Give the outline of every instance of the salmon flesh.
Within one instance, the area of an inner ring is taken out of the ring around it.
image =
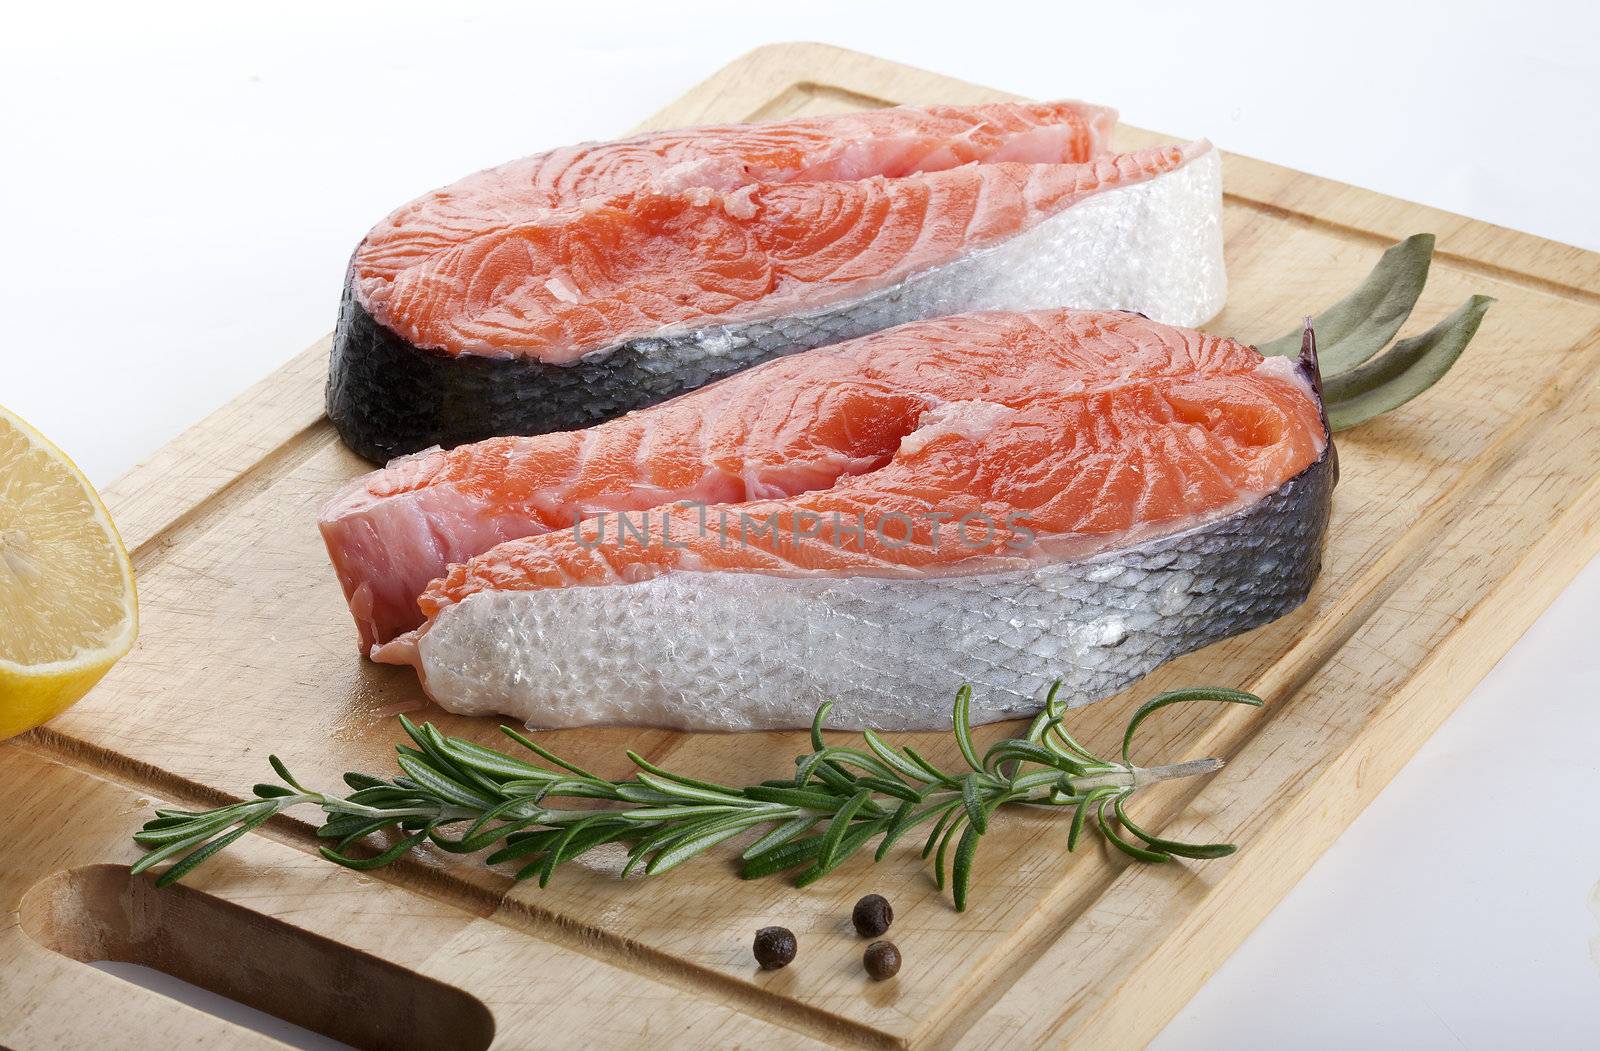
[[[1220,159],[1205,141],[1118,154],[1108,150],[1114,111],[1075,102],[888,109],[852,115],[689,129],[559,149],[481,172],[402,207],[368,233],[351,260],[334,341],[327,392],[328,413],[347,445],[377,463],[432,446],[584,427],[681,394],[771,358],[846,340],[906,322],[964,311],[1072,306],[1134,310],[1168,323],[1195,325],[1219,311],[1225,295],[1220,219]]]
[[[1073,705],[1109,696],[1171,658],[1278,618],[1303,602],[1318,572],[1336,472],[1313,362],[1266,357],[1235,341],[1117,311],[982,312],[921,321],[752,368],[725,381],[587,430],[502,438],[412,457],[352,482],[324,507],[320,526],[364,641],[376,659],[415,666],[430,697],[454,713],[513,715],[536,727],[621,723],[723,731],[806,726],[820,701],[835,700],[832,726],[910,730],[947,726],[952,687],[973,682],[976,721],[1031,714],[1056,678]]]

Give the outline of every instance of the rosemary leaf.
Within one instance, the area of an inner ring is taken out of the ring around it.
[[[741,856],[741,860],[748,861],[807,832],[818,824],[819,818],[807,814],[792,819],[774,828],[752,844]]]
[[[953,720],[953,732],[963,757],[974,772],[982,772],[983,766],[978,756],[971,736],[970,709],[972,690],[971,685],[963,685],[957,692]]]
[[[951,822],[961,806],[961,799],[953,799],[946,803],[942,808],[944,812],[929,835],[923,847],[921,856],[925,860],[930,857],[938,844],[947,824]]]
[[[822,848],[817,862],[819,866],[831,868],[835,857],[856,813],[866,804],[870,796],[869,791],[863,790],[858,792],[839,808],[830,822],[824,834]]]
[[[1156,850],[1170,854],[1195,859],[1216,859],[1230,855],[1238,849],[1230,844],[1192,844],[1155,837],[1144,831],[1127,817],[1124,805],[1126,795],[1116,797],[1113,805],[1117,820],[1130,832]]]
[[[987,824],[982,793],[983,789],[977,773],[966,778],[963,784],[962,800],[967,813],[967,818],[980,835],[986,831]]]
[[[962,826],[972,827],[968,821],[966,809],[952,811],[953,818],[940,840],[934,862],[934,869],[936,885],[941,892],[945,887],[945,862],[948,845],[955,834]]]
[[[459,783],[430,765],[424,753],[405,748],[397,748],[397,763],[410,779],[420,785],[427,791],[459,806],[468,807],[486,807],[491,805],[489,798]]]
[[[1261,699],[1250,693],[1233,689],[1204,687],[1174,690],[1163,693],[1143,703],[1129,722],[1123,737],[1121,753],[1124,764],[1131,764],[1130,752],[1133,739],[1139,727],[1147,717],[1162,708],[1175,704],[1203,701],[1243,704],[1258,707],[1263,703]]]
[[[230,832],[211,840],[175,864],[158,878],[157,887],[166,887],[181,880],[185,875],[230,844],[264,824],[277,810],[265,809],[241,823]]]
[[[1107,818],[1106,809],[1111,800],[1107,798],[1101,798],[1096,805],[1096,816],[1101,831],[1105,838],[1120,850],[1131,857],[1145,862],[1158,863],[1168,861],[1169,857],[1166,853],[1142,848],[1124,839],[1116,830],[1115,824]]]
[[[646,868],[646,875],[658,875],[701,853],[720,842],[742,833],[754,824],[760,823],[764,818],[758,816],[743,815],[719,822],[712,822],[692,835],[681,837],[654,857]]]
[[[746,862],[741,871],[742,879],[753,879],[776,873],[814,860],[821,851],[823,836],[819,834],[797,839],[773,848]]]
[[[954,856],[952,872],[952,894],[954,907],[958,913],[966,910],[972,867],[977,848],[983,832],[975,824],[968,826],[961,836]]]
[[[324,858],[342,866],[361,871],[377,869],[392,864],[426,839],[429,834],[429,828],[423,828],[399,840],[389,848],[376,856],[364,859],[353,858],[327,847],[322,847],[319,851]]]
[[[942,779],[935,773],[928,771],[918,764],[902,755],[886,743],[876,732],[869,728],[863,731],[863,736],[870,749],[881,761],[894,769],[901,777],[925,783],[936,783]]]
[[[740,793],[738,789],[716,783],[689,777],[663,769],[646,760],[636,752],[629,750],[625,754],[634,764],[656,778],[722,796],[736,796]]]
[[[903,753],[931,776],[939,783],[954,785],[959,779],[945,773],[913,749],[909,744],[902,748]]]
[[[830,873],[860,849],[869,839],[883,831],[886,825],[888,818],[879,818],[866,821],[854,828],[843,838],[830,863],[826,865],[821,864],[820,860],[809,869],[797,876],[794,882],[796,887],[804,887]]]

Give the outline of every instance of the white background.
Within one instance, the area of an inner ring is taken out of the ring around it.
[[[1182,136],[1206,135],[1225,148],[1593,249],[1600,249],[1600,18],[1593,3],[1098,4],[793,2],[419,5],[391,2],[91,6],[37,3],[7,15],[0,45],[0,213],[4,218],[0,271],[0,400],[48,432],[103,484],[330,329],[346,255],[368,226],[397,203],[472,170],[547,146],[620,133],[750,47],[785,39],[819,39],[1037,97],[1082,97],[1117,105],[1128,122]],[[1159,1048],[1600,1046],[1600,690],[1600,566],[1592,566],[1160,1037]]]

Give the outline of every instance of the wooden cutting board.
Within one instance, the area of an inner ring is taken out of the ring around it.
[[[1177,684],[1248,686],[1270,700],[1265,711],[1183,711],[1151,727],[1150,755],[1227,757],[1220,775],[1141,796],[1141,821],[1182,838],[1238,842],[1241,852],[1223,861],[1141,866],[1092,844],[1069,856],[1059,816],[1008,813],[983,842],[970,911],[955,913],[907,844],[878,867],[862,856],[812,888],[734,879],[732,850],[716,852],[657,880],[614,880],[615,855],[570,867],[543,891],[467,860],[428,855],[367,876],[316,859],[310,824],[283,821],[214,862],[185,887],[159,893],[125,868],[139,854],[128,839],[156,799],[209,804],[247,794],[275,751],[308,783],[335,788],[344,769],[389,771],[399,710],[439,721],[449,733],[495,743],[495,725],[426,708],[410,672],[365,663],[314,526],[317,504],[364,465],[341,447],[322,415],[324,340],[111,486],[108,497],[136,559],[145,616],[140,645],[85,701],[49,725],[0,748],[0,910],[0,1045],[70,1047],[110,1033],[229,1047],[271,1042],[78,963],[105,958],[147,962],[356,1043],[394,1047],[623,1047],[651,1040],[686,1046],[1137,1046],[1153,1036],[1369,801],[1600,545],[1600,256],[1233,155],[1224,168],[1230,305],[1208,328],[1250,341],[1276,336],[1355,285],[1385,246],[1415,231],[1436,232],[1440,251],[1412,330],[1432,324],[1474,291],[1499,299],[1466,357],[1439,387],[1391,415],[1338,438],[1343,471],[1323,576],[1306,607],[1276,624],[1177,661],[1125,694],[1078,713],[1091,745],[1109,745],[1138,698]],[[647,122],[645,127],[792,116],[897,104],[1002,100],[1013,96],[832,47],[789,43],[744,56]],[[549,732],[550,747],[610,776],[626,771],[625,746],[689,772],[753,781],[789,773],[803,734],[692,735],[644,729]],[[888,984],[865,980],[848,909],[869,890],[892,898],[905,969]],[[748,951],[754,929],[775,922],[797,931],[801,956],[787,971],[758,973]],[[1138,146],[1165,138],[1125,127],[1120,142]],[[916,745],[948,756],[945,738],[923,734]]]

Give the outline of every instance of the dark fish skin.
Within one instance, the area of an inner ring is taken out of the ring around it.
[[[365,459],[379,464],[433,446],[451,447],[500,435],[533,434],[586,427],[690,389],[678,375],[651,375],[639,367],[642,356],[637,349],[622,348],[601,364],[552,365],[521,358],[500,359],[463,355],[458,357],[416,347],[380,323],[361,304],[347,281],[333,341],[326,395],[327,414],[346,445]]]
[[[1339,469],[1331,440],[1319,459],[1266,498],[1239,513],[1197,529],[1089,561],[1123,567],[1122,575],[1099,586],[1086,605],[1102,616],[1109,610],[1149,608],[1148,595],[1162,593],[1154,608],[1161,616],[1142,630],[1130,631],[1104,666],[1096,669],[1079,662],[1063,677],[1069,706],[1088,703],[1124,688],[1168,660],[1275,621],[1304,604],[1319,573]]]
[[[671,336],[634,339],[568,364],[555,365],[524,358],[491,358],[467,354],[453,356],[415,346],[379,322],[360,302],[351,279],[347,277],[333,340],[326,394],[326,412],[347,447],[377,464],[435,446],[449,447],[503,435],[529,435],[584,428],[690,391],[780,355],[836,343],[919,317],[922,308],[893,288],[811,314],[702,329]]]

